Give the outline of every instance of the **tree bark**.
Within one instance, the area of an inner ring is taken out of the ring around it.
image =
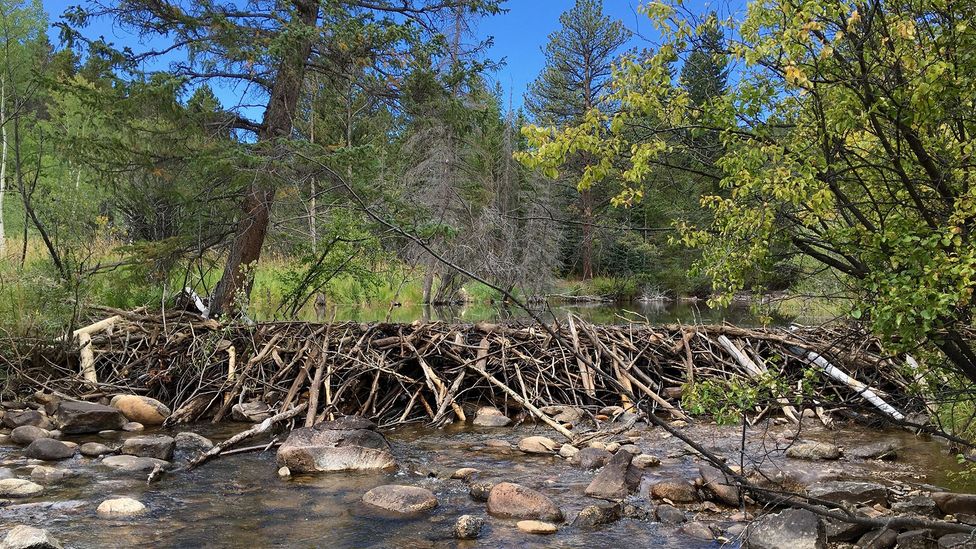
[[[0,150],[0,188],[0,260],[6,256],[6,245],[4,215],[4,198],[6,190],[6,172],[8,144],[6,125],[6,90],[5,79],[0,78],[0,143]]]
[[[960,334],[957,331],[950,329],[943,340],[937,342],[937,346],[946,356],[952,364],[972,382],[976,385],[976,352],[974,352],[969,342]]]
[[[253,279],[246,271],[246,266],[254,266],[259,259],[270,221],[270,212],[275,196],[275,187],[270,181],[258,179],[251,183],[243,201],[242,213],[228,256],[224,271],[212,297],[209,314],[213,317],[236,312],[236,297],[249,295]],[[295,40],[281,58],[258,136],[259,143],[287,137],[291,132],[304,77],[306,64],[312,49],[314,33],[310,32]],[[294,0],[297,22],[306,27],[315,27],[317,20],[319,2],[315,0]]]
[[[582,239],[581,246],[582,280],[589,280],[593,278],[593,203],[592,192],[589,188],[581,191],[582,219]]]

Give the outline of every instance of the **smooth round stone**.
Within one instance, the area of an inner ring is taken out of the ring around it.
[[[9,497],[13,498],[28,497],[32,497],[40,494],[45,490],[42,486],[33,482],[24,479],[14,478],[0,480],[0,497]]]
[[[438,501],[432,492],[424,488],[400,485],[383,485],[372,489],[365,494],[362,499],[364,503],[402,514],[410,514],[430,510],[438,505]]]
[[[115,518],[133,516],[144,514],[147,510],[145,506],[140,502],[131,498],[123,497],[103,501],[97,508],[97,513],[99,517],[106,518]]]
[[[113,449],[103,444],[95,442],[88,442],[81,445],[80,450],[81,454],[87,457],[99,457],[103,455],[112,453]]]
[[[516,525],[519,530],[527,533],[541,535],[546,535],[555,534],[558,530],[556,525],[548,522],[533,520],[523,520],[516,523]]]
[[[33,468],[31,472],[31,479],[38,482],[56,482],[75,475],[77,474],[73,471],[66,469],[40,465]]]
[[[127,422],[122,426],[122,430],[128,432],[138,432],[142,431],[146,428],[142,423],[136,422]]]
[[[456,479],[466,481],[472,477],[480,472],[478,469],[469,467],[457,469],[451,476],[450,479]]]
[[[101,463],[114,469],[125,472],[145,472],[153,470],[157,464],[166,468],[170,463],[167,461],[146,457],[140,457],[128,455],[119,455],[117,456],[109,456],[102,459]]]
[[[469,540],[478,538],[484,525],[484,519],[470,515],[462,515],[457,520],[454,526],[453,533],[455,538],[465,540]]]
[[[291,476],[291,472],[289,468],[285,466],[279,468],[277,472],[278,476],[282,478],[290,478]]]
[[[0,545],[1,549],[61,549],[62,545],[60,541],[51,535],[45,530],[26,525],[17,525],[9,530]]]

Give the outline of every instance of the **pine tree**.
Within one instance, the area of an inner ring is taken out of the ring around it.
[[[689,97],[695,106],[702,106],[708,101],[722,95],[727,87],[728,71],[728,60],[725,51],[725,39],[723,30],[717,23],[716,14],[712,12],[700,30],[686,61],[681,70],[681,83],[688,92]]]

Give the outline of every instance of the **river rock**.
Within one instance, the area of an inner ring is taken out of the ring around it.
[[[24,479],[14,478],[0,480],[0,497],[13,498],[32,497],[41,494],[44,490],[42,486],[33,482]]]
[[[28,409],[30,410],[10,410],[5,413],[2,420],[3,425],[9,428],[14,429],[18,427],[27,425],[45,428],[49,427],[50,423],[46,416],[40,412]]]
[[[549,416],[556,421],[562,423],[577,423],[583,416],[583,411],[576,407],[564,405],[554,405],[540,408],[540,411]]]
[[[264,421],[272,416],[272,412],[269,406],[264,401],[253,401],[245,403],[239,403],[234,405],[231,410],[231,416],[235,421],[257,423]]]
[[[571,444],[567,443],[561,446],[559,450],[559,455],[564,458],[572,460],[577,456],[580,450],[576,447]]]
[[[822,521],[824,524],[826,537],[828,542],[846,542],[856,540],[872,529],[868,526],[848,521],[839,520],[828,517],[823,517]],[[859,511],[855,511],[855,515],[861,518],[865,518],[868,516]]]
[[[33,468],[31,472],[31,478],[33,481],[46,483],[57,482],[75,475],[77,474],[73,471],[66,469],[40,465]]]
[[[104,518],[117,518],[135,516],[143,514],[147,512],[145,505],[134,499],[126,497],[107,499],[98,505],[96,512],[98,516]]]
[[[438,501],[431,491],[420,487],[399,485],[382,485],[368,491],[362,498],[364,503],[400,514],[413,514],[433,509],[438,505]]]
[[[83,456],[90,457],[99,457],[103,455],[112,453],[115,451],[106,445],[95,442],[88,442],[81,445],[80,451]]]
[[[909,499],[896,502],[891,505],[892,512],[903,514],[911,514],[925,516],[932,516],[937,513],[939,509],[935,501],[930,497],[922,495],[917,495]]]
[[[808,488],[808,495],[820,499],[836,503],[845,503],[853,505],[874,505],[878,504],[888,506],[887,489],[881,484],[869,482],[843,481],[825,481],[813,485]]]
[[[47,438],[41,438],[33,441],[25,448],[24,453],[26,457],[48,461],[53,461],[67,459],[73,456],[75,452],[73,448],[63,442]]]
[[[610,442],[605,446],[605,450],[611,453],[615,453],[621,448],[621,444],[617,442]]]
[[[145,457],[168,461],[173,458],[175,447],[175,439],[165,435],[144,435],[129,438],[124,441],[121,450],[121,454],[141,457]]]
[[[615,500],[625,498],[639,485],[642,474],[641,470],[630,465],[633,455],[628,452],[620,452],[614,454],[585,490],[585,494],[592,497]]]
[[[23,425],[13,429],[10,434],[10,441],[16,444],[23,445],[27,445],[36,440],[42,438],[52,438],[49,431],[33,425]]]
[[[511,419],[506,416],[496,408],[487,406],[478,409],[475,414],[473,424],[477,426],[488,427],[505,427],[511,423]]]
[[[122,430],[126,432],[138,432],[142,431],[146,428],[142,423],[136,422],[130,422],[132,421],[126,423],[122,426]]]
[[[558,529],[556,525],[549,522],[534,520],[521,520],[516,523],[516,526],[520,531],[532,534],[543,535],[548,535],[555,534]]]
[[[850,448],[846,448],[844,454],[849,457],[868,460],[896,460],[898,451],[898,445],[890,441],[882,441],[874,443]]]
[[[97,433],[104,430],[119,430],[126,422],[125,417],[114,407],[88,402],[62,401],[58,405],[53,418],[56,426],[65,434],[74,434]]]
[[[148,397],[136,395],[116,395],[111,400],[110,405],[116,408],[131,422],[136,422],[146,425],[162,425],[165,420],[170,416],[171,410],[159,401],[155,399]]]
[[[287,466],[291,471],[300,473],[342,471],[392,469],[396,468],[396,461],[385,438],[377,432],[366,429],[342,430],[318,430],[314,428],[300,428],[292,431],[277,452],[277,462],[279,466]]]
[[[101,464],[122,472],[145,472],[152,471],[158,465],[165,468],[169,466],[169,462],[162,460],[149,457],[141,457],[129,455],[120,455],[116,456],[109,456],[102,459]]]
[[[899,549],[938,549],[938,538],[931,530],[923,529],[918,529],[899,533],[896,539],[896,547]]]
[[[796,442],[786,450],[787,457],[806,460],[832,460],[839,459],[842,454],[839,448],[835,445],[823,442],[810,441]]]
[[[968,494],[944,492],[937,492],[930,495],[943,514],[959,514],[976,515],[976,494]]]
[[[8,468],[4,467],[0,468],[0,480],[5,479],[11,478],[15,478],[15,476],[12,470]]]
[[[826,534],[824,526],[817,515],[810,511],[799,509],[787,509],[779,513],[767,515],[756,520],[747,527],[745,533],[745,541],[743,545],[744,549],[824,549],[826,545]]]
[[[489,481],[473,482],[469,489],[469,495],[477,501],[487,502],[491,491],[494,487],[494,483]]]
[[[704,524],[696,521],[687,523],[681,526],[680,531],[683,534],[693,538],[705,541],[709,541],[715,539],[715,535],[710,528]]]
[[[332,430],[357,430],[361,429],[372,430],[376,430],[377,426],[374,422],[361,416],[342,416],[332,420],[320,422],[312,426],[317,430],[323,431]]]
[[[661,462],[659,458],[655,456],[647,454],[639,454],[633,458],[631,464],[636,467],[642,469],[658,466]]]
[[[580,450],[575,459],[578,463],[579,467],[586,470],[593,470],[601,468],[609,461],[612,456],[610,452],[604,449],[594,448],[585,448]]]
[[[530,436],[519,440],[518,447],[520,451],[527,453],[550,454],[555,452],[559,445],[554,441],[544,436]]]
[[[486,449],[497,451],[508,451],[512,449],[512,445],[508,441],[497,439],[492,439],[485,441],[484,445]]]
[[[470,540],[478,538],[484,525],[484,519],[470,515],[462,515],[456,520],[453,530],[453,534],[456,539],[466,540]]]
[[[938,540],[938,549],[972,549],[976,548],[976,541],[970,534],[962,533],[954,533],[941,536]]]
[[[62,543],[45,530],[25,525],[18,525],[9,530],[0,545],[0,549],[62,549]]]
[[[574,521],[572,526],[586,528],[592,528],[603,525],[609,524],[618,520],[621,516],[621,505],[618,503],[604,503],[600,504],[587,506],[582,509]]]
[[[215,445],[212,441],[205,437],[193,432],[187,431],[179,433],[175,436],[175,440],[174,459],[178,461],[189,461],[210,450]]]
[[[859,549],[890,549],[894,548],[897,541],[897,531],[889,529],[877,529],[869,532],[863,535],[857,542],[856,547]]]
[[[694,503],[699,501],[698,492],[694,485],[684,479],[676,478],[662,480],[652,485],[650,489],[650,495],[655,498],[668,500],[674,503]]]
[[[468,467],[457,469],[449,478],[459,480],[468,481],[480,472],[478,469]]]
[[[726,474],[716,468],[709,465],[703,464],[699,469],[704,486],[708,492],[714,495],[714,499],[719,502],[734,507],[739,506],[740,502],[740,490],[728,478]]]
[[[541,493],[526,487],[513,483],[504,482],[496,485],[491,489],[487,501],[487,509],[489,514],[503,518],[534,519],[552,521],[563,521],[563,513],[549,498]]]
[[[671,525],[679,524],[684,522],[688,519],[683,511],[671,505],[665,504],[660,504],[655,509],[655,516],[662,524]]]

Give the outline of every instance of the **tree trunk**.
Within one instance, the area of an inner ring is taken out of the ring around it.
[[[267,234],[275,191],[272,182],[258,179],[251,183],[243,202],[242,213],[228,256],[225,268],[211,301],[210,316],[218,316],[229,313],[235,313],[235,302],[238,296],[247,297],[250,293],[253,278],[245,272],[245,267],[255,265],[260,257],[262,246]],[[287,138],[291,132],[304,77],[306,63],[311,53],[314,33],[310,32],[292,42],[281,58],[258,136],[259,143],[268,142],[281,138]],[[318,0],[295,0],[297,22],[306,27],[314,27],[317,21]]]
[[[8,145],[6,125],[6,92],[5,79],[0,78],[0,143],[0,181],[0,260],[6,257],[6,245],[4,215],[4,198],[6,190],[6,170]]]
[[[976,385],[976,354],[969,343],[957,331],[950,329],[942,341],[937,342],[937,346],[946,356],[954,366],[972,382]]]
[[[592,259],[593,237],[593,205],[592,190],[586,189],[581,192],[582,216],[582,237],[581,248],[582,276],[583,280],[588,280],[593,278],[593,263]]]

